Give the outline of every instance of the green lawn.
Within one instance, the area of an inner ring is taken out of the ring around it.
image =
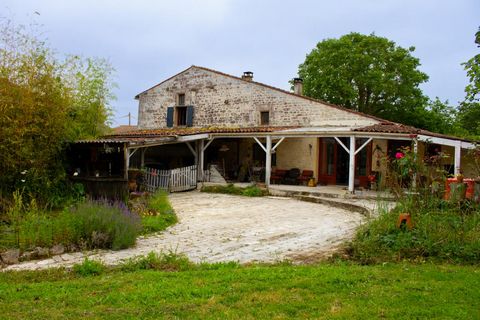
[[[91,318],[134,319],[139,318],[238,319],[289,319],[293,318],[348,319],[370,319],[374,318],[399,319],[480,319],[480,270],[474,266],[392,264],[369,266],[362,266],[351,264],[322,264],[315,266],[246,266],[224,265],[196,267],[189,271],[167,272],[148,270],[130,272],[110,271],[100,276],[80,277],[60,271],[9,273],[0,274],[0,318],[25,319]]]

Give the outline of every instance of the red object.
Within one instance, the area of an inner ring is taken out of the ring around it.
[[[287,173],[287,170],[281,169],[276,169],[271,176],[271,181],[272,183],[277,184],[282,183]]]
[[[298,178],[298,182],[302,184],[304,183],[308,183],[308,182],[313,176],[314,172],[311,170],[303,170],[302,173]]]
[[[411,219],[411,215],[407,213],[401,213],[399,216],[397,223],[397,228],[400,228],[404,223],[409,230],[410,230],[413,228],[413,224]]]
[[[474,191],[475,183],[474,179],[468,178],[469,179],[464,178],[462,182],[467,184],[466,195],[466,199],[473,199],[474,195]],[[457,178],[448,178],[446,181],[445,195],[444,197],[447,201],[450,197],[451,190],[450,185],[452,183],[458,183],[458,182]]]

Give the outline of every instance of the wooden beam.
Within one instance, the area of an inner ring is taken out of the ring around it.
[[[460,143],[454,146],[455,148],[454,167],[454,171],[455,175],[457,175],[461,173],[461,145]]]
[[[257,137],[253,137],[253,138],[261,147],[266,153],[267,151],[267,150],[263,144],[259,141]],[[271,141],[271,136],[268,136],[266,137],[269,138],[270,137],[270,143]],[[267,142],[268,140],[267,138]]]
[[[372,138],[370,138],[363,144],[362,145],[362,146],[355,151],[355,155],[357,154],[372,141]]]
[[[214,139],[213,137],[212,139],[208,141],[206,145],[204,145],[203,149],[202,147],[202,152],[204,152],[213,141]],[[202,146],[204,143],[203,141],[205,140],[201,140],[202,142]]]
[[[350,152],[349,150],[338,137],[334,137],[337,142],[342,146],[344,150],[348,153]]]
[[[285,137],[281,137],[281,139],[273,146],[272,151],[273,151],[284,141]]]
[[[267,187],[268,188],[270,184],[271,170],[271,164],[272,144],[272,140],[271,136],[267,136],[266,139],[266,150],[265,148],[266,153],[266,157],[265,174],[265,184]]]
[[[350,139],[349,161],[349,179],[348,190],[350,193],[354,193],[355,170],[355,136],[351,136]]]
[[[206,148],[204,145],[204,141],[203,139],[199,141],[199,157],[198,174],[199,180],[203,182],[204,180],[204,152]],[[212,141],[211,139],[210,143]],[[208,148],[208,145],[207,146]]]

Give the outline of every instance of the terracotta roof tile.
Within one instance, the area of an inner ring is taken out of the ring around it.
[[[118,139],[127,138],[129,139],[134,138],[152,138],[166,136],[179,136],[192,135],[206,133],[263,133],[272,132],[296,128],[298,127],[287,126],[277,127],[266,126],[262,127],[218,127],[196,128],[174,128],[133,130],[121,132],[104,136],[104,138],[120,138]]]

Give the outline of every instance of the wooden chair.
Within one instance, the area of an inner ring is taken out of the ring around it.
[[[298,184],[300,184],[307,185],[309,180],[314,177],[313,176],[314,172],[311,170],[303,170],[301,174],[298,178]]]
[[[284,183],[286,184],[295,185],[298,183],[298,178],[300,175],[300,169],[296,168],[293,168],[288,171],[284,179]]]
[[[272,174],[270,179],[272,184],[279,184],[283,183],[285,177],[287,173],[287,170],[281,169],[276,169]]]

